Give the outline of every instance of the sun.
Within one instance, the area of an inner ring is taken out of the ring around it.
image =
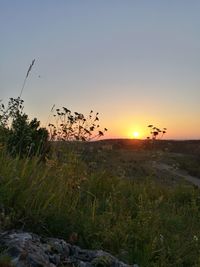
[[[133,135],[133,138],[138,138],[140,136],[139,132],[135,131],[134,131],[132,135]]]

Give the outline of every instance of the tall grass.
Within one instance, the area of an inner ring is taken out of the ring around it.
[[[30,159],[11,158],[2,147],[0,153],[0,200],[2,212],[1,227],[5,229],[15,227],[30,230],[45,235],[50,235],[63,238],[68,241],[73,233],[77,233],[78,239],[77,244],[86,248],[107,250],[114,254],[124,261],[131,263],[137,262],[142,266],[154,267],[159,266],[200,266],[199,252],[200,224],[200,207],[199,190],[192,187],[181,186],[173,188],[167,188],[147,177],[140,181],[120,178],[107,171],[88,172],[86,164],[79,159],[72,151],[65,154],[62,163],[53,157],[45,162],[39,161],[37,157]]]

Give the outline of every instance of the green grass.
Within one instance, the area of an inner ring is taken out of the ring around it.
[[[177,167],[178,169],[186,171],[189,174],[196,177],[200,178],[200,154],[193,154],[195,155],[189,154],[171,153],[167,153],[163,155],[162,160],[163,161],[171,165],[172,166]]]
[[[200,155],[185,155],[182,157],[178,157],[176,160],[180,169],[186,170],[190,175],[199,177],[200,179]]]
[[[72,233],[78,233],[78,240],[77,244],[85,248],[98,249],[103,249],[112,253],[126,262],[131,263],[135,262],[144,267],[169,266],[194,266],[200,266],[200,258],[199,254],[200,246],[199,242],[200,236],[200,191],[194,187],[182,185],[175,187],[167,187],[155,181],[150,173],[141,179],[126,179],[117,174],[112,168],[88,168],[89,160],[83,161],[72,151],[62,151],[63,155],[62,161],[57,160],[54,156],[45,163],[40,161],[37,157],[30,159],[11,158],[2,147],[0,153],[0,192],[1,214],[0,221],[2,229],[11,228],[23,228],[44,235],[60,237],[68,241]]]
[[[11,257],[10,259],[9,257],[2,254],[1,256],[0,254],[0,267],[14,267],[14,266],[11,261]]]

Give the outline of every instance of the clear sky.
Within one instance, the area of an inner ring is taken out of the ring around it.
[[[107,137],[130,137],[133,131],[139,131],[142,137],[146,137],[147,124],[154,124],[160,127],[168,127],[166,138],[175,138],[179,139],[200,138],[200,0],[69,0],[0,0],[0,98],[6,102],[9,97],[17,97],[20,92],[24,77],[31,62],[35,58],[35,64],[32,70],[22,96],[25,101],[25,109],[31,118],[35,116],[46,124],[53,103],[58,107],[64,106],[74,111],[87,113],[92,109],[99,112],[101,124],[109,129]]]

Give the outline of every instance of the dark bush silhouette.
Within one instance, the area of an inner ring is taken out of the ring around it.
[[[47,151],[48,143],[48,133],[47,129],[40,127],[40,122],[35,118],[29,122],[28,115],[23,112],[24,107],[23,104],[24,101],[18,97],[15,99],[11,97],[6,108],[3,103],[1,104],[0,111],[0,141],[5,144],[7,149],[11,155],[15,156],[18,155],[22,157],[27,156],[39,155],[43,154]]]
[[[4,144],[11,155],[15,156],[20,155],[20,157],[38,155],[45,155],[49,149],[49,141],[89,141],[103,136],[108,129],[100,130],[98,113],[94,113],[92,109],[87,117],[81,113],[75,112],[73,113],[68,109],[64,107],[61,109],[56,109],[56,113],[53,114],[54,122],[49,124],[49,131],[45,128],[40,128],[40,122],[35,118],[30,121],[27,114],[24,113],[24,101],[19,97],[17,98],[10,98],[6,107],[2,102],[0,106],[0,143]]]

